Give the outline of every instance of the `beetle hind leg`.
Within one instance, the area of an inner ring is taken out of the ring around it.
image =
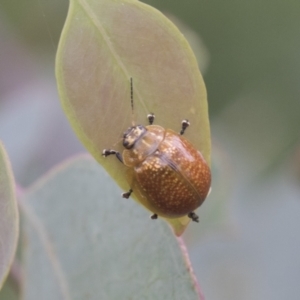
[[[184,119],[181,123],[182,127],[180,133],[180,135],[183,135],[185,131],[190,124],[190,122],[186,119]]]
[[[188,215],[189,218],[193,221],[199,223],[199,217],[196,213],[192,212],[191,211]]]
[[[149,217],[153,220],[154,220],[158,218],[158,215],[154,213],[154,214]]]
[[[131,188],[129,191],[122,194],[122,197],[128,199],[133,191]]]

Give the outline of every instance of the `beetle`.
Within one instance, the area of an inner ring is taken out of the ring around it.
[[[150,124],[146,126],[142,125],[133,125],[126,130],[123,135],[123,143],[124,149],[122,153],[112,149],[104,149],[102,153],[104,157],[111,155],[115,155],[124,164],[128,167],[128,181],[130,185],[129,191],[121,195],[125,198],[129,198],[132,193],[135,193],[138,198],[142,197],[143,201],[149,209],[153,212],[152,219],[157,219],[158,216],[169,218],[178,218],[186,215],[194,221],[199,223],[199,218],[194,211],[203,203],[209,192],[211,184],[211,173],[208,165],[202,155],[183,135],[190,124],[188,120],[183,120],[181,124],[181,131],[177,133],[170,129],[166,129],[158,125],[153,124],[155,116],[152,112],[147,117]],[[131,104],[133,112],[133,84],[131,79]]]

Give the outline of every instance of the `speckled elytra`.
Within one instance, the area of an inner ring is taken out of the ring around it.
[[[104,149],[102,153],[104,157],[113,154],[123,163],[129,168],[128,179],[130,186],[130,190],[121,196],[128,199],[131,193],[136,193],[143,198],[148,208],[153,212],[152,219],[156,219],[159,216],[169,218],[178,218],[186,215],[194,221],[198,223],[199,219],[194,211],[202,204],[209,192],[211,183],[211,174],[210,169],[200,152],[186,139],[182,136],[187,128],[190,124],[187,119],[182,121],[180,134],[157,125],[153,125],[155,117],[153,113],[147,116],[150,125],[146,126],[140,125],[135,125],[130,127],[124,132],[123,139],[123,143],[124,149],[122,154],[112,149]],[[131,104],[133,110],[133,87],[131,78]]]

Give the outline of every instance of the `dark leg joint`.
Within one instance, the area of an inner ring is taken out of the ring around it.
[[[153,214],[153,216],[152,214],[150,218],[153,220],[157,219],[158,217],[158,215],[157,214]]]
[[[199,223],[199,218],[197,214],[193,212],[190,212],[188,215],[189,218],[193,221]]]
[[[117,157],[119,161],[123,163],[122,155],[117,151],[110,149],[104,149],[102,152],[102,156],[106,157],[110,155],[116,155],[116,157]]]
[[[128,199],[133,191],[131,188],[128,192],[122,194],[122,197]]]
[[[182,128],[180,132],[180,135],[183,135],[185,131],[190,124],[190,122],[189,121],[185,119],[186,120],[183,120],[181,124],[182,124]]]
[[[115,150],[105,149],[102,151],[102,156],[106,157],[113,154],[116,154],[116,151]]]
[[[151,113],[147,115],[148,120],[150,125],[152,125],[154,121],[155,117],[156,116],[152,113]]]

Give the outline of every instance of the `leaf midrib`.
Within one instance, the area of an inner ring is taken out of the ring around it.
[[[80,5],[87,16],[91,22],[99,32],[106,44],[117,64],[123,72],[125,76],[128,80],[128,84],[129,86],[130,79],[132,76],[122,61],[109,38],[108,34],[107,33],[100,22],[99,21],[97,17],[89,5],[86,0],[77,0],[79,5]],[[135,96],[135,97],[142,105],[144,109],[146,114],[150,112],[149,111],[145,103],[142,99],[141,95],[138,88],[136,86],[134,90]]]

